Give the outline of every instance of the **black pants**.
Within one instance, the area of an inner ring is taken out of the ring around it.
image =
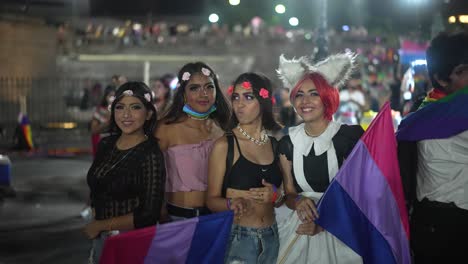
[[[452,203],[449,204],[429,201],[426,199],[416,204],[411,219],[411,246],[413,250],[415,263],[417,264],[424,263],[468,263],[468,211],[457,207]],[[455,258],[460,259],[456,262],[452,262]]]

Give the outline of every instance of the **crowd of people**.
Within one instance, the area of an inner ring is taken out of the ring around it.
[[[126,82],[104,94],[101,108],[108,108],[108,113],[96,116],[95,133],[110,133],[99,140],[94,161],[88,173],[93,220],[85,227],[85,233],[93,242],[89,261],[98,262],[106,238],[118,232],[230,210],[234,211],[234,220],[225,257],[225,263],[362,263],[362,257],[314,222],[318,218],[317,203],[364,132],[361,126],[344,124],[333,118],[340,106],[340,97],[364,109],[365,103],[359,89],[359,82],[352,73],[356,66],[354,54],[341,52],[313,65],[306,57],[289,60],[281,56],[277,72],[284,85],[275,96],[271,79],[257,72],[240,73],[225,92],[220,86],[216,71],[204,62],[187,63],[178,71],[176,89],[166,84],[173,76],[155,81],[156,91],[140,82]],[[433,40],[427,52],[429,74],[434,87],[417,111],[401,124],[397,134],[400,151],[400,167],[412,224],[411,245],[415,263],[432,263],[436,260],[444,261],[465,254],[463,249],[468,241],[468,201],[466,193],[468,189],[468,122],[466,115],[468,80],[468,34],[460,33],[455,35],[441,34]],[[274,109],[278,97],[283,99],[281,116],[300,121],[278,122]],[[443,102],[458,102],[448,112]],[[282,219],[276,218],[279,207],[287,215]],[[433,129],[427,129],[427,122],[435,122]],[[298,237],[291,249],[291,236]],[[347,92],[339,91],[347,82]]]

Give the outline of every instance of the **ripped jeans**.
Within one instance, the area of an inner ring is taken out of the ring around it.
[[[257,228],[245,227],[233,224],[231,231],[230,238],[225,259],[225,263],[246,264],[253,264],[257,263],[261,264],[265,263],[266,264],[276,263],[279,249],[279,240],[277,224],[275,222],[272,226],[264,228]]]

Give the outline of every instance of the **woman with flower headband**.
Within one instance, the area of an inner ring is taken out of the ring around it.
[[[163,155],[153,134],[157,118],[151,91],[144,83],[136,82],[128,82],[119,87],[110,106],[111,115],[110,128],[112,135],[102,139],[99,144],[97,154],[87,176],[87,180],[91,193],[91,206],[94,212],[94,219],[83,229],[89,239],[93,239],[93,246],[90,262],[98,263],[105,239],[115,231],[136,229],[154,225],[159,221],[161,208],[164,200],[165,169]]]
[[[202,62],[185,64],[178,73],[179,85],[175,93],[172,104],[155,132],[165,156],[167,173],[166,190],[167,211],[173,220],[190,218],[211,213],[206,206],[205,194],[207,189],[208,165],[208,158],[215,140],[222,136],[230,119],[230,109],[227,101],[220,89],[217,76],[209,66]]]
[[[280,140],[279,151],[286,197],[287,212],[285,218],[278,222],[280,238],[280,247],[278,263],[362,263],[362,258],[332,235],[313,222],[319,217],[315,204],[320,198],[363,133],[363,129],[359,126],[349,126],[332,121],[339,104],[339,92],[337,87],[343,84],[351,73],[354,66],[354,55],[346,53],[332,56],[314,65],[310,65],[306,58],[302,57],[298,60],[287,60],[281,55],[278,73],[285,86],[291,88],[290,98],[296,111],[304,122],[297,126],[289,128],[289,135],[285,136]]]
[[[282,182],[280,167],[275,153],[278,145],[276,139],[267,135],[265,130],[276,131],[282,128],[274,120],[272,109],[274,101],[271,82],[267,77],[256,73],[245,73],[240,75],[228,89],[228,94],[230,95],[234,114],[231,123],[229,133],[217,140],[210,156],[209,165],[207,201],[209,208],[216,212],[234,210],[235,217],[231,232],[230,240],[225,260],[229,263],[237,261],[244,263],[274,263],[277,257],[279,245],[277,228],[274,211],[274,204],[279,200],[278,189]]]

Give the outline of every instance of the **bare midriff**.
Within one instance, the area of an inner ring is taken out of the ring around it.
[[[206,206],[205,203],[205,191],[191,191],[189,192],[167,192],[166,195],[167,201],[172,204],[180,207],[191,208],[202,207]]]
[[[240,190],[228,188],[226,192],[226,197],[234,199],[235,198],[243,198],[249,201],[249,206],[246,213],[245,211],[240,217],[236,216],[234,218],[234,224],[247,227],[259,228],[268,227],[272,225],[275,221],[274,207],[272,203],[260,203],[253,200],[248,199],[248,191],[244,190]]]

